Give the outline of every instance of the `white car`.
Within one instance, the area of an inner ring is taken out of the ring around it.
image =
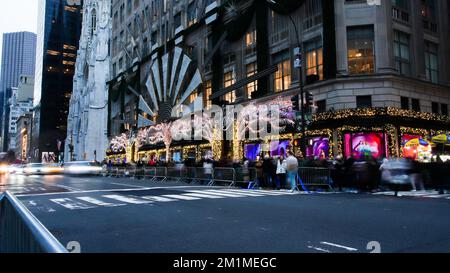
[[[74,175],[99,175],[103,170],[102,166],[98,163],[91,161],[76,161],[72,162],[68,162],[63,165],[65,174]]]

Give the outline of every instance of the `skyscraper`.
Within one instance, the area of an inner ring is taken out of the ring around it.
[[[0,113],[1,131],[2,139],[0,145],[0,150],[6,150],[8,134],[9,106],[7,108],[8,100],[12,95],[11,88],[18,86],[20,75],[34,75],[35,67],[36,39],[36,34],[29,32],[16,32],[3,34],[3,45],[1,69],[0,90]]]
[[[34,103],[35,108],[32,132],[32,156],[34,161],[52,161],[62,155],[64,148],[63,142],[66,137],[67,119],[70,98],[72,93],[74,70],[81,30],[82,12],[82,0],[39,0],[38,35],[35,82]]]

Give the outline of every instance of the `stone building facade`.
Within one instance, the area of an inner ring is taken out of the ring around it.
[[[450,60],[450,4],[443,0],[415,0],[411,1],[391,0],[371,1],[349,0],[319,1],[315,0],[241,1],[216,1],[168,0],[164,1],[114,0],[113,5],[113,27],[111,43],[111,72],[108,129],[110,138],[128,131],[131,138],[141,128],[158,121],[158,114],[152,111],[159,102],[158,85],[162,91],[175,84],[172,80],[182,71],[194,77],[199,70],[201,83],[186,96],[174,98],[177,103],[191,105],[198,96],[205,106],[232,104],[267,104],[276,100],[290,103],[292,96],[300,93],[300,84],[314,97],[314,106],[308,122],[307,136],[300,136],[297,129],[283,136],[293,143],[296,138],[307,137],[310,144],[318,137],[328,138],[331,156],[345,153],[346,136],[375,133],[387,147],[383,156],[401,156],[401,145],[410,136],[427,138],[450,130],[449,110],[450,98],[450,70],[446,65]],[[177,58],[179,49],[191,60],[185,70],[173,69],[175,77],[168,77],[163,67]],[[222,143],[223,157],[242,158],[242,147],[236,152],[236,144]],[[159,145],[148,145],[147,149],[157,151]],[[182,86],[187,87],[192,81],[183,81]],[[295,50],[301,48],[301,59]],[[189,143],[190,147],[201,144]],[[302,69],[297,68],[300,61]]]
[[[107,113],[108,89],[106,83],[109,78],[110,63],[109,42],[111,31],[111,1],[103,0],[85,0],[83,8],[83,23],[79,49],[77,55],[76,67],[73,84],[73,93],[70,100],[70,108],[68,119],[67,138],[65,142],[65,161],[78,160],[104,160],[107,143]]]

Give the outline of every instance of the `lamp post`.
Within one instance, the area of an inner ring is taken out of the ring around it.
[[[302,58],[301,45],[298,28],[296,22],[290,14],[286,7],[279,3],[274,0],[267,0],[265,1],[271,4],[276,5],[282,9],[286,13],[290,20],[295,30],[297,47],[295,49],[296,61],[295,59],[294,67],[298,69],[299,78],[300,96],[300,101],[301,123],[301,132],[302,136],[300,140],[300,146],[303,157],[307,156],[306,155],[306,126],[305,113],[304,86],[302,70]]]

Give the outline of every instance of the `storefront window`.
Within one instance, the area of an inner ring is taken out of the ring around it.
[[[382,158],[386,156],[387,152],[387,148],[385,142],[385,134],[378,132],[362,132],[358,133],[347,133],[344,140],[345,144],[345,156],[348,158],[362,159],[368,157],[378,158]]]

